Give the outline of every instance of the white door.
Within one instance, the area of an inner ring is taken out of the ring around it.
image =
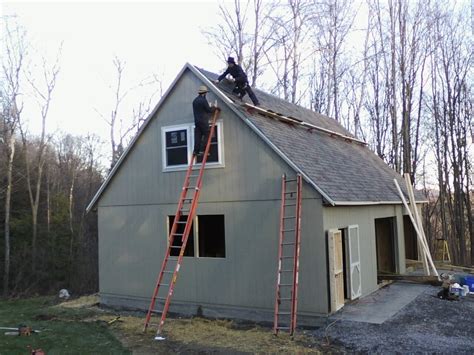
[[[347,227],[347,233],[345,233],[346,259],[347,289],[350,290],[350,299],[353,300],[361,296],[361,275],[360,256],[359,233],[359,229],[358,225],[352,225]]]

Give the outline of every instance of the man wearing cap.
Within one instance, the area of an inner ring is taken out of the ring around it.
[[[253,91],[249,85],[247,76],[240,65],[236,64],[233,57],[228,57],[227,61],[228,67],[224,73],[218,77],[215,83],[219,83],[223,79],[224,79],[227,74],[229,74],[233,77],[235,81],[235,85],[234,92],[237,92],[239,94],[239,98],[242,99],[246,92],[247,93],[255,106],[259,106],[259,102]]]
[[[198,88],[198,96],[194,99],[192,104],[195,123],[195,134],[193,155],[199,156],[202,155],[209,136],[210,131],[209,122],[209,115],[216,110],[221,110],[217,107],[211,107],[208,102],[206,98],[206,93],[208,92],[208,88],[203,85]]]

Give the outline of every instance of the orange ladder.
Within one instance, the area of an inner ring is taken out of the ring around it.
[[[286,179],[285,175],[282,176],[282,186],[279,241],[278,260],[278,268],[275,303],[274,318],[274,334],[277,335],[280,330],[288,330],[290,335],[293,336],[296,326],[299,262],[301,223],[302,179],[299,173],[295,179]]]
[[[174,288],[180,268],[196,211],[201,190],[203,174],[207,160],[216,123],[220,110],[216,110],[213,115],[210,127],[210,131],[202,161],[198,174],[193,174],[193,170],[194,166],[197,162],[197,157],[193,155],[189,164],[180,196],[177,209],[168,239],[168,246],[154,290],[146,317],[144,328],[144,333],[150,325],[154,325],[150,322],[152,314],[157,314],[161,316],[155,338],[157,340],[163,340],[164,338],[160,336],[163,328],[173,293]],[[172,251],[180,250],[178,256],[172,256]],[[176,237],[181,238],[181,245],[175,241]],[[163,305],[163,309],[155,309],[159,305]],[[190,184],[193,180],[196,184]]]

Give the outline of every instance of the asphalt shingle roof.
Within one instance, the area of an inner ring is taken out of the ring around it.
[[[314,130],[309,130],[298,125],[294,125],[264,116],[256,112],[250,112],[237,103],[238,110],[247,118],[317,186],[323,191],[335,202],[347,202],[354,203],[371,202],[375,203],[388,202],[400,203],[400,199],[393,180],[397,179],[401,188],[406,193],[404,181],[402,177],[392,169],[367,146]],[[320,127],[352,137],[353,135],[333,119],[266,93],[260,90],[254,89],[262,108],[271,110],[287,116],[296,118]],[[217,87],[232,100],[237,99],[232,93],[232,85],[224,79]],[[216,74],[200,69],[201,73],[212,81],[217,78]],[[426,200],[420,191],[414,191],[417,202]]]

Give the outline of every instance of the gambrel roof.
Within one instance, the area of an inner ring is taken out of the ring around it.
[[[137,135],[132,141],[92,200],[87,208],[88,211],[94,206],[138,138],[155,114],[181,76],[188,70],[195,74],[214,94],[238,116],[283,159],[323,196],[326,203],[333,205],[362,205],[385,204],[401,204],[393,179],[397,179],[401,188],[406,193],[403,177],[392,169],[379,157],[335,120],[305,108],[288,102],[259,90],[254,89],[262,108],[266,109],[290,118],[289,120],[272,119],[261,110],[247,109],[232,93],[232,85],[225,80],[216,85],[212,82],[218,75],[195,67],[190,64],[186,64],[168,90],[145,122]],[[426,200],[420,192],[414,191],[417,202]]]

